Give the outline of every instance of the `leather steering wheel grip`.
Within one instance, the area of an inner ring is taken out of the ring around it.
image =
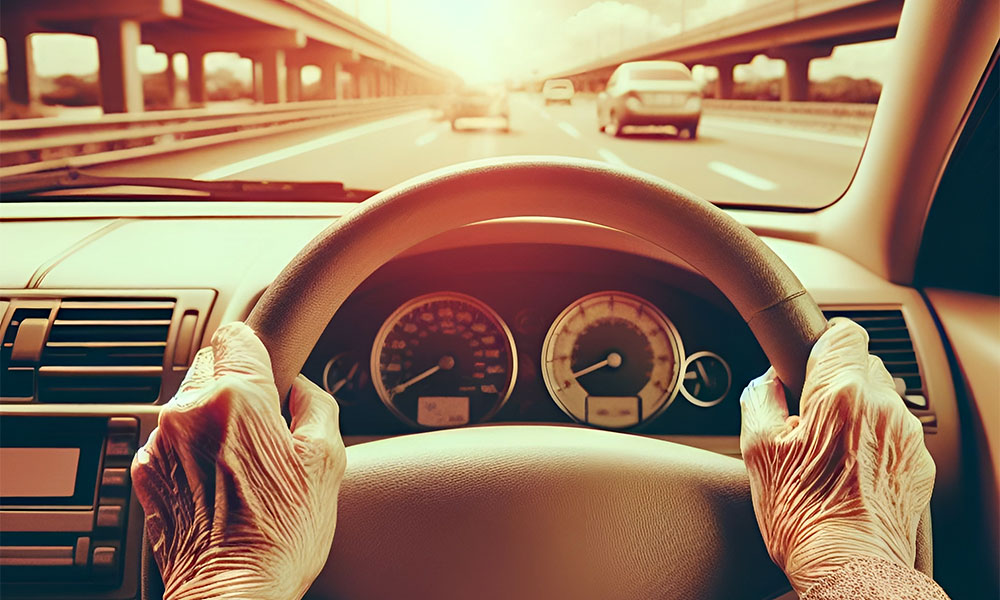
[[[277,387],[283,398],[329,321],[349,295],[373,272],[404,250],[447,230],[486,220],[515,217],[552,217],[588,222],[624,231],[676,254],[712,281],[742,315],[789,392],[789,408],[794,411],[802,388],[809,351],[826,327],[826,318],[789,268],[753,233],[717,207],[679,187],[634,170],[614,168],[592,160],[546,157],[520,157],[472,162],[444,169],[403,183],[378,194],[319,234],[294,258],[261,297],[247,320],[269,351]]]

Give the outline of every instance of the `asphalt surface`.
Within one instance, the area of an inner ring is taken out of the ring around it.
[[[501,132],[501,123],[486,119],[464,120],[456,133],[430,109],[361,124],[313,129],[99,167],[91,170],[103,174],[162,176],[208,179],[295,180],[338,180],[353,188],[379,190],[428,171],[468,160],[507,155],[557,155],[587,158],[635,168],[659,176],[715,202],[774,206],[819,207],[834,201],[849,186],[865,141],[856,134],[811,130],[704,114],[697,140],[681,139],[670,128],[637,130],[625,138],[615,138],[598,131],[594,101],[580,97],[571,105],[544,106],[539,95],[513,95],[511,99],[511,132]]]

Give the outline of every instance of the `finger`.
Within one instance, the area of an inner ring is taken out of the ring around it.
[[[831,398],[837,396],[830,391],[843,387],[849,382],[862,382],[868,379],[869,358],[868,349],[868,334],[861,326],[848,319],[839,317],[831,320],[827,329],[813,347],[807,364],[806,379],[800,403],[800,412],[803,417],[807,416],[823,398]]]
[[[200,349],[195,356],[191,366],[187,372],[178,390],[178,394],[182,394],[193,390],[205,389],[214,378],[214,358],[212,349],[208,347]]]
[[[745,455],[765,443],[773,442],[778,435],[788,427],[788,410],[783,386],[772,367],[766,373],[750,382],[743,392],[740,399],[742,422],[740,442],[741,450]]]
[[[270,396],[272,391],[277,409],[277,394],[274,384],[270,357],[262,342],[248,326],[241,322],[233,322],[218,328],[212,339],[212,348],[214,356],[214,375],[216,379],[230,375],[248,380],[255,384],[266,387]]]
[[[335,441],[340,438],[339,427],[339,407],[333,397],[327,393],[303,375],[299,375],[293,382],[289,399],[289,409],[292,417],[290,428],[293,436],[297,439],[313,443]]]
[[[878,356],[870,355],[868,363],[868,373],[869,381],[873,384],[896,392],[896,387],[895,382],[892,376],[885,367],[883,361]],[[899,393],[894,393],[895,396],[899,397]]]

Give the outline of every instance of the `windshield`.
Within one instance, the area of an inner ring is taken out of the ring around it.
[[[809,209],[834,203],[850,183],[864,147],[884,79],[904,57],[890,58],[895,25],[865,20],[862,2],[734,0],[295,0],[296,14],[265,10],[268,3],[186,2],[161,4],[136,22],[123,5],[100,11],[109,27],[90,28],[83,4],[64,15],[34,10],[29,2],[2,8],[7,22],[15,10],[26,17],[4,30],[0,177],[73,166],[95,175],[222,181],[339,181],[351,189],[380,190],[429,171],[471,160],[510,155],[578,156],[659,176],[719,204]],[[834,20],[846,24],[831,33],[815,24]],[[491,101],[471,101],[475,95],[490,95]]]

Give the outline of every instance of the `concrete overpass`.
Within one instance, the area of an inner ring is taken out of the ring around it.
[[[640,60],[672,60],[684,63],[691,67],[697,64],[715,66],[719,72],[716,96],[725,99],[732,98],[734,66],[746,63],[759,54],[785,60],[786,68],[781,95],[782,100],[795,101],[808,100],[808,70],[811,59],[829,56],[834,46],[895,37],[903,0],[775,0],[668,38],[621,52],[553,74],[548,78],[571,78],[578,89],[596,91],[601,89],[616,67],[625,62]]]
[[[253,60],[255,97],[269,104],[301,99],[301,67],[312,64],[320,68],[323,97],[331,99],[353,98],[439,92],[457,80],[456,76],[422,59],[389,38],[321,0],[105,0],[82,2],[75,0],[5,0],[0,33],[7,43],[9,96],[15,104],[30,105],[34,98],[33,73],[34,67],[29,36],[35,33],[73,33],[96,37],[98,46],[101,101],[105,113],[143,111],[142,78],[138,68],[136,55],[139,44],[150,44],[168,56],[166,76],[170,89],[176,84],[172,57],[179,52],[187,55],[190,104],[199,105],[206,101],[204,58],[208,52],[234,52]]]

